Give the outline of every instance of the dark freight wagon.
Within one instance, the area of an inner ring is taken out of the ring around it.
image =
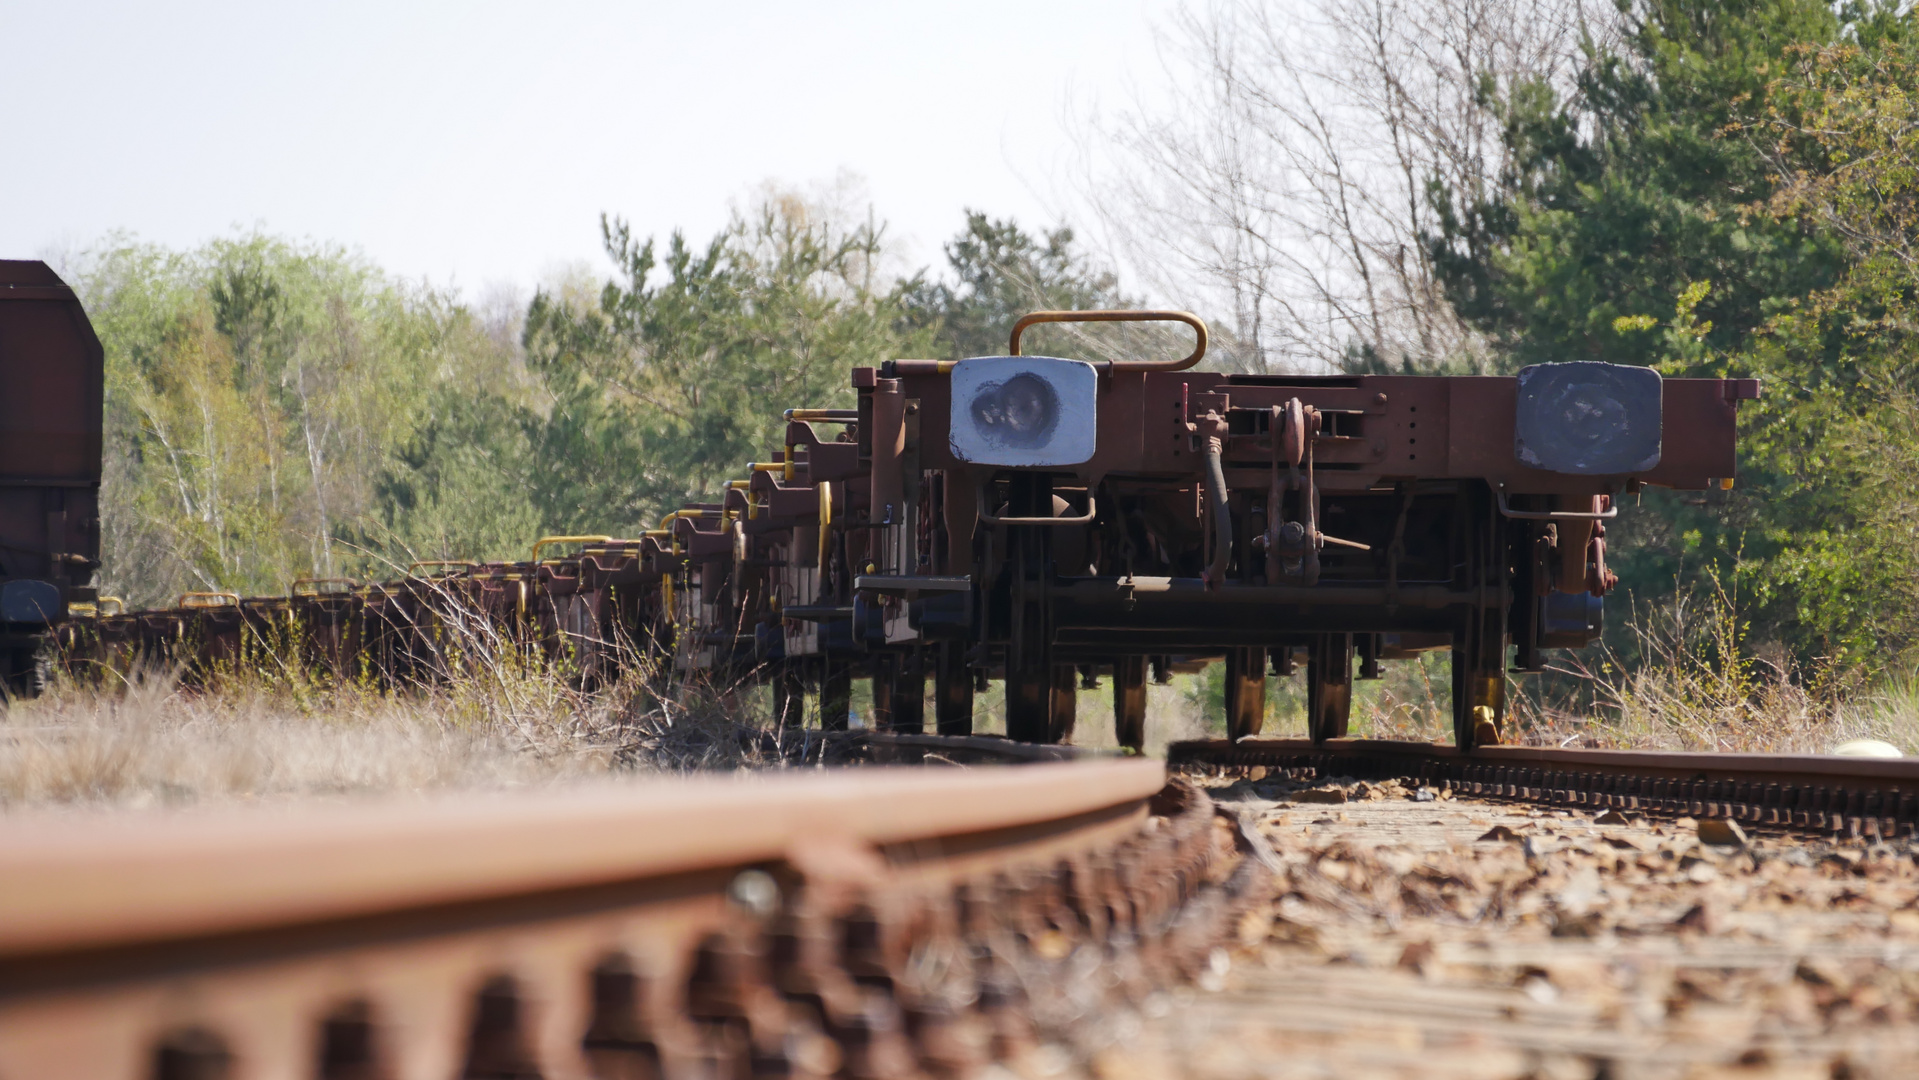
[[[38,682],[37,657],[50,632],[77,610],[92,612],[95,598],[91,575],[98,567],[100,532],[98,494],[102,462],[103,350],[75,294],[43,261],[0,261],[0,671],[10,692],[31,691]]]

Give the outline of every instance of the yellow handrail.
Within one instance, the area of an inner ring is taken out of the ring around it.
[[[179,595],[175,607],[180,608],[204,608],[230,606],[238,606],[241,599],[238,594],[229,592],[188,592]]]
[[[603,543],[611,541],[613,537],[605,535],[578,535],[574,536],[549,536],[538,539],[533,545],[531,562],[537,565],[540,561],[540,552],[542,548],[549,545]]]
[[[761,505],[753,499],[750,480],[732,480],[727,483],[727,490],[737,490],[744,493],[744,499],[747,508],[745,516],[747,520],[755,520]]]
[[[830,531],[832,516],[831,485],[826,481],[822,481],[818,484],[819,500],[819,565],[821,577],[819,585],[820,591],[824,590],[828,571]]]
[[[101,605],[112,603],[116,608],[114,615],[124,615],[126,608],[125,600],[116,596],[102,596],[97,599],[95,606],[97,612]]]
[[[728,509],[712,510],[697,508],[685,508],[667,513],[661,520],[656,531],[666,531],[673,521],[684,519],[705,519],[716,516],[726,520],[736,516],[738,512]]]

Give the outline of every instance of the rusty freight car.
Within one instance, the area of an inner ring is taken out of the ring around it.
[[[41,649],[51,631],[68,619],[71,610],[91,610],[95,599],[91,576],[97,568],[100,536],[97,499],[102,465],[103,351],[77,296],[44,262],[0,260],[0,674],[9,693],[31,692],[38,686]]]
[[[865,648],[903,654],[874,668],[881,676],[931,666],[942,730],[963,729],[981,675],[1005,679],[1008,734],[1031,741],[1057,740],[1070,731],[1080,678],[1104,672],[1112,678],[1115,722],[1123,743],[1141,742],[1148,668],[1177,659],[1224,661],[1228,730],[1235,738],[1261,730],[1267,675],[1306,667],[1310,734],[1317,741],[1346,734],[1354,669],[1372,677],[1380,661],[1431,649],[1451,650],[1453,727],[1461,747],[1498,738],[1509,670],[1541,670],[1546,649],[1585,646],[1600,633],[1603,598],[1615,579],[1606,566],[1605,523],[1620,512],[1616,500],[1647,485],[1694,490],[1732,486],[1736,403],[1759,394],[1754,380],[1664,379],[1652,369],[1583,362],[1534,366],[1512,377],[1238,375],[1192,370],[1206,351],[1205,325],[1184,312],[1038,312],[1017,322],[1007,355],[946,362],[904,360],[858,372],[861,478],[847,487],[850,563],[821,559],[824,583],[810,610],[828,612],[843,599],[858,616],[844,635]],[[1182,360],[1096,363],[1021,354],[1022,332],[1038,322],[1164,320],[1189,324],[1198,343]]]

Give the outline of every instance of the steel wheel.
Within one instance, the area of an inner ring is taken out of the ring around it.
[[[1228,737],[1233,740],[1257,734],[1262,730],[1265,713],[1266,656],[1264,648],[1230,648],[1225,659],[1225,688],[1224,692]]]
[[[959,641],[943,641],[937,646],[934,685],[936,722],[938,734],[953,736],[971,735],[972,731],[974,696],[973,674],[965,659],[966,643]]]
[[[1320,634],[1310,649],[1308,664],[1308,725],[1310,738],[1316,744],[1347,735],[1350,720],[1352,639],[1350,634]]]
[[[1077,710],[1078,675],[1076,666],[1065,664],[1054,664],[1050,706],[1049,742],[1062,743],[1069,740],[1076,724]]]
[[[1119,745],[1137,750],[1143,749],[1145,719],[1147,703],[1147,657],[1138,655],[1117,657],[1113,665],[1112,687],[1114,710],[1115,737]]]

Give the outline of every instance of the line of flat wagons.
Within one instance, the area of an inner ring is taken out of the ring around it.
[[[1206,326],[1184,311],[1034,312],[1013,326],[1006,356],[893,362],[850,370],[854,407],[786,409],[784,441],[705,502],[678,507],[641,535],[541,537],[521,562],[417,564],[388,582],[300,581],[283,597],[192,594],[170,609],[127,613],[78,591],[51,623],[70,663],[118,668],[159,661],[189,674],[291,654],[318,670],[395,685],[448,677],[477,653],[505,646],[552,661],[563,676],[591,684],[638,664],[656,676],[768,687],[780,723],[845,727],[855,679],[871,680],[871,724],[896,730],[970,733],[976,693],[1001,682],[1009,736],[1043,743],[1071,736],[1084,687],[1108,685],[1117,740],[1142,745],[1148,684],[1176,670],[1224,664],[1222,710],[1234,738],[1261,731],[1269,678],[1305,674],[1309,734],[1320,741],[1347,733],[1354,679],[1378,677],[1383,662],[1449,651],[1453,730],[1462,748],[1499,738],[1511,673],[1541,670],[1549,649],[1585,647],[1600,634],[1608,570],[1605,525],[1644,486],[1713,491],[1733,484],[1737,403],[1759,393],[1749,379],[1666,379],[1650,368],[1584,362],[1538,365],[1512,376],[1252,375],[1200,370]],[[1190,326],[1197,343],[1184,357],[1096,362],[1022,354],[1022,334],[1038,323],[1153,320]]]

